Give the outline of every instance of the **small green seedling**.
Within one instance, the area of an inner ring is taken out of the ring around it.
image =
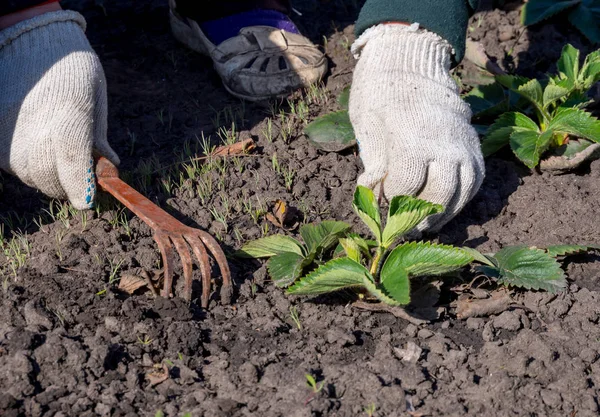
[[[562,155],[568,157],[569,143],[573,142],[571,148],[574,152],[578,152],[595,142],[600,142],[600,121],[582,108],[591,103],[586,94],[593,84],[600,80],[600,50],[589,54],[580,68],[579,51],[570,45],[566,45],[557,64],[559,74],[543,82],[533,79],[509,75],[496,75],[496,81],[528,102],[532,110],[533,119],[523,112],[513,111],[504,113],[487,130],[482,143],[482,151],[487,157],[509,144],[517,157],[532,170],[538,165],[543,154],[550,149],[562,148]]]
[[[309,267],[320,261],[324,254],[336,245],[339,237],[347,233],[351,226],[346,223],[335,221],[325,221],[319,224],[306,224],[299,228],[304,244],[293,238],[282,235],[271,235],[245,244],[238,252],[238,256],[256,258],[268,257],[267,267],[269,274],[277,286],[286,287],[292,284]]]
[[[600,0],[529,0],[523,7],[521,17],[522,24],[527,26],[535,24],[540,22],[560,13],[565,14],[569,21],[574,26],[585,36],[591,41],[595,43],[600,43],[600,26],[598,23],[600,20]]]
[[[299,314],[296,306],[290,306],[290,316],[298,329],[298,330],[302,330],[302,325],[299,318]]]
[[[404,305],[410,303],[410,278],[428,275],[441,275],[455,271],[468,264],[474,259],[470,251],[455,247],[427,242],[409,242],[403,243],[390,250],[399,238],[405,235],[430,215],[442,213],[443,206],[408,196],[396,196],[391,200],[386,223],[384,228],[381,220],[379,206],[373,192],[366,187],[358,186],[354,195],[353,208],[375,237],[375,242],[370,242],[357,235],[349,235],[339,240],[346,256],[329,261],[299,280],[287,290],[288,294],[313,295],[335,291],[347,288],[362,288],[375,298],[389,305]]]
[[[305,374],[306,382],[308,386],[312,389],[313,394],[317,394],[318,393],[323,389],[325,382],[326,381],[323,381],[319,383],[317,383],[315,378],[310,374]]]
[[[363,408],[363,410],[367,417],[374,417],[377,407],[376,407],[375,403],[372,403],[367,406]]]
[[[146,346],[150,345],[152,343],[153,339],[149,338],[147,334],[142,340],[142,338],[138,336],[137,339],[138,341],[141,345]]]

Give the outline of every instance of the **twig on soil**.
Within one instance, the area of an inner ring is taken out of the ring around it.
[[[424,324],[429,323],[429,320],[422,319],[412,316],[404,309],[400,307],[391,306],[381,303],[370,303],[362,301],[356,301],[351,305],[357,308],[368,311],[383,312],[387,312],[395,316],[395,317],[403,319],[415,325],[420,325]]]

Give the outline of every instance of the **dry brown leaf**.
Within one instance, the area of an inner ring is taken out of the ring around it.
[[[287,203],[281,199],[277,199],[275,203],[271,213],[267,213],[265,216],[267,220],[276,226],[288,230],[294,230],[298,226],[298,222],[295,222],[295,218],[297,210],[287,205]],[[291,227],[288,224],[293,223]]]
[[[498,314],[502,313],[510,307],[514,302],[506,290],[498,290],[491,293],[491,298],[478,299],[466,294],[461,294],[456,302],[456,316],[460,319],[466,319],[472,317],[480,317]]]
[[[133,274],[123,274],[121,277],[118,288],[123,291],[129,294],[133,294],[138,289],[148,285],[147,280],[137,275]]]
[[[154,365],[154,370],[146,374],[146,378],[149,382],[148,387],[152,387],[159,384],[163,382],[169,378],[169,370],[166,364],[158,364]]]

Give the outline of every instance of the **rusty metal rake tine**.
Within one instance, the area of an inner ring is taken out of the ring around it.
[[[202,288],[201,305],[203,308],[207,308],[209,303],[211,279],[211,272],[210,263],[207,251],[201,240],[195,236],[186,235],[185,237],[192,249],[199,263],[202,277]]]
[[[220,269],[223,281],[221,291],[221,298],[224,303],[229,303],[232,292],[232,287],[231,274],[228,263],[222,250],[216,240],[209,234],[203,231],[197,231],[199,237],[215,259]]]
[[[191,301],[192,291],[192,261],[190,252],[188,248],[185,240],[181,237],[175,236],[171,236],[171,239],[175,246],[180,256],[183,269],[184,277],[184,297],[187,301]]]
[[[169,237],[158,233],[154,235],[154,239],[156,242],[160,250],[163,262],[163,281],[162,297],[170,297],[172,293],[173,269],[173,248],[170,242]]]

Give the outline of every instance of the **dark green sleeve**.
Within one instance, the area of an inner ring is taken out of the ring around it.
[[[370,27],[388,21],[396,21],[410,23],[419,23],[421,27],[439,35],[450,43],[456,52],[454,59],[456,63],[461,61],[464,54],[468,19],[475,9],[479,0],[367,0],[361,11],[355,27],[355,31],[357,38],[365,30]]]

